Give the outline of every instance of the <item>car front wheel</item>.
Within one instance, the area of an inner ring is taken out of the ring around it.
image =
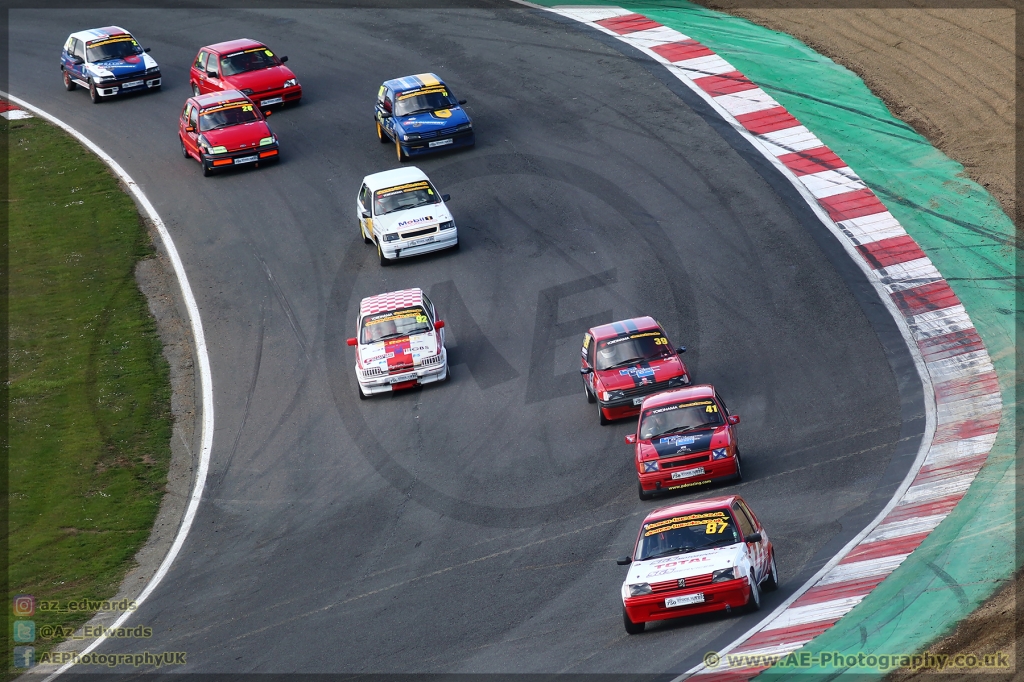
[[[397,157],[399,162],[404,162],[409,158],[404,152],[400,143],[396,140],[395,144],[396,148]]]
[[[181,148],[182,153],[184,158],[188,159],[189,155],[185,144],[182,138],[180,137],[179,136],[179,141]]]
[[[379,141],[383,144],[390,142],[390,141],[379,122],[376,122],[376,130]]]
[[[77,88],[77,84],[73,82],[69,73],[65,70],[62,72],[64,85],[67,91],[72,91]]]
[[[643,632],[646,624],[644,622],[638,623],[633,623],[630,619],[624,607],[623,609],[623,622],[625,630],[629,635],[639,634]]]
[[[95,82],[90,82],[90,98],[93,103],[96,104],[100,103],[102,100],[102,96],[98,92]]]
[[[638,496],[641,501],[647,501],[652,500],[655,496],[655,491],[647,491],[643,489],[642,485],[638,480]]]
[[[750,595],[746,606],[749,612],[755,612],[761,609],[761,599],[760,588],[755,579],[753,570],[750,571],[749,578],[751,589]]]
[[[610,424],[611,420],[606,417],[603,410],[599,404],[598,409],[599,417],[599,421],[602,426]]]
[[[596,402],[596,398],[591,392],[589,387],[584,380],[584,388],[586,397],[588,403],[592,404]]]
[[[377,248],[379,260],[381,266],[388,266],[391,264],[391,260],[387,258],[384,254],[379,242],[378,240],[377,244]]]
[[[764,587],[765,591],[775,591],[779,585],[779,578],[774,553],[774,549],[772,552],[770,566],[770,571]]]
[[[198,96],[200,95],[200,91],[197,84],[194,83],[191,85],[193,96]]]

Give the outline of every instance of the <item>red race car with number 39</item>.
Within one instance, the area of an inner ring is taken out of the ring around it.
[[[710,385],[699,385],[665,392],[646,398],[643,402],[636,432],[625,437],[626,443],[634,445],[640,500],[650,500],[657,492],[703,486],[719,481],[738,480],[742,477],[737,431],[740,418],[738,414],[731,414],[715,388]]]
[[[613,420],[637,415],[645,396],[690,384],[690,378],[685,365],[678,356],[686,351],[685,347],[673,348],[660,324],[651,317],[639,317],[594,327],[587,331],[583,339],[581,368],[586,396],[590,403],[598,402],[599,422],[603,425]]]

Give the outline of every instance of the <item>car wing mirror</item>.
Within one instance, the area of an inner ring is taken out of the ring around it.
[[[280,59],[280,60],[282,64],[287,62],[288,61],[288,57],[286,56],[282,56]]]
[[[146,53],[150,53],[151,49],[152,48],[147,47],[142,50]]]
[[[740,416],[738,415],[730,415],[727,419],[729,424],[731,425],[735,425],[740,423]]]
[[[206,71],[206,76],[210,78],[216,78],[219,76],[218,75],[216,71],[208,71],[210,70]]]
[[[637,438],[636,434],[627,434],[624,439],[626,444],[636,444],[637,440]]]
[[[685,346],[681,346],[676,349],[676,353],[678,354],[682,354],[686,352],[687,348]]]
[[[442,194],[441,197],[442,201],[446,202],[450,201],[450,194]]]
[[[357,339],[355,338],[348,338],[346,342],[348,346],[357,346]]]
[[[458,101],[458,104],[463,105],[467,103],[467,100],[465,99],[460,99],[456,101]]]
[[[761,534],[759,532],[755,532],[748,535],[744,538],[745,542],[750,543],[754,543],[761,542],[762,538]]]
[[[580,370],[581,375],[585,375],[590,373],[593,371],[592,368],[584,366]]]
[[[619,565],[628,565],[632,563],[632,558],[628,556],[624,556],[616,559],[616,563]]]
[[[369,219],[371,217],[370,212],[366,210],[362,210],[361,213],[361,217],[365,219]]]
[[[443,320],[436,320],[434,324],[434,328],[435,330],[439,330],[445,327],[445,324]]]
[[[77,65],[80,65],[84,63],[84,59],[78,56],[73,56],[72,58],[72,62]]]

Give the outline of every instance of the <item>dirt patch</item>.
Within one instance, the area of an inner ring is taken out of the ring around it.
[[[702,0],[700,4],[747,19],[763,26],[790,34],[859,75],[897,117],[908,123],[948,156],[964,165],[967,175],[989,190],[1010,217],[1014,217],[1015,199],[1015,57],[1014,12],[1012,0],[994,0],[993,4],[1005,3],[1006,9],[789,9],[787,0],[759,0],[757,9],[750,8],[750,0]]]

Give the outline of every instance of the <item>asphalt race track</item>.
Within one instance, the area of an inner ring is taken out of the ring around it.
[[[151,640],[106,640],[98,652],[186,651],[189,672],[665,672],[683,669],[755,623],[758,615],[706,617],[652,626],[636,637],[622,628],[619,586],[626,572],[613,559],[630,551],[644,513],[668,502],[737,491],[751,503],[776,544],[783,589],[766,597],[763,616],[880,510],[916,452],[915,427],[904,422],[916,385],[892,322],[843,255],[743,152],[678,97],[645,63],[545,13],[496,4],[494,9],[10,11],[10,91],[75,126],[114,157],[142,185],[174,236],[197,297],[211,351],[217,428],[205,498],[184,550],[158,589],[128,623],[153,627]],[[625,436],[629,421],[602,428],[576,371],[582,334],[592,324],[649,313],[664,324],[697,381],[714,383],[741,419],[745,482],[641,504]],[[434,70],[468,103],[479,140],[475,149],[415,160],[450,199],[463,248],[381,268],[356,231],[354,198],[363,175],[399,166],[392,146],[378,144],[370,116],[376,89],[386,78]],[[271,115],[283,151],[281,164],[204,179],[199,164],[182,158],[176,138],[177,117],[189,92],[187,70],[199,46],[237,37],[262,39],[288,60],[304,89],[303,104]],[[417,285],[428,291],[448,325],[452,382],[383,399],[358,401],[350,347],[359,300],[366,295]],[[130,29],[163,67],[163,91],[92,105],[85,90],[63,91],[57,62],[69,32],[113,23]]]

